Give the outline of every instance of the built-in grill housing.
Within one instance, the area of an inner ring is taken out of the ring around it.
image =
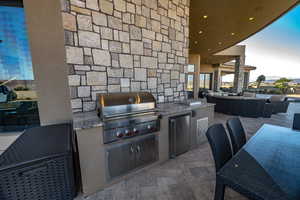
[[[138,92],[136,93],[122,93],[100,94],[98,96],[98,115],[102,120],[104,124],[104,128],[103,139],[104,143],[109,143],[120,140],[135,136],[147,134],[155,132],[159,130],[159,114],[158,116],[156,101],[152,94],[145,92]]]

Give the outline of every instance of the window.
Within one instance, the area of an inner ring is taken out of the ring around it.
[[[189,64],[188,67],[187,83],[187,90],[189,91],[193,91],[194,81],[195,65],[191,64]]]
[[[190,74],[188,74],[187,79],[187,90],[189,91],[193,91],[194,77],[194,75]]]
[[[31,56],[29,47],[24,10],[19,4],[12,4],[15,6],[2,6],[0,2],[0,83],[0,132],[21,131],[29,127],[40,125],[37,103],[37,99],[32,68]]]
[[[190,73],[194,73],[195,71],[195,65],[191,64],[189,64],[188,67],[188,72]]]
[[[200,83],[199,87],[202,89],[206,89],[210,90],[212,87],[212,73],[200,73]]]

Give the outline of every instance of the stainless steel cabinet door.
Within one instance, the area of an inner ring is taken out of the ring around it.
[[[173,157],[181,154],[187,152],[190,148],[190,124],[191,116],[189,115],[184,115],[176,117],[170,119],[170,133],[169,137],[170,141],[170,156]]]
[[[152,135],[145,137],[137,141],[136,142],[136,167],[142,166],[153,162],[157,160],[158,158],[158,148],[157,141],[155,135]]]
[[[134,169],[135,165],[135,147],[134,143],[124,143],[126,144],[122,144],[114,145],[107,150],[107,160],[109,177],[110,179],[121,175],[125,174],[131,170]]]

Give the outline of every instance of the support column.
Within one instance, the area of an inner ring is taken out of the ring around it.
[[[193,90],[194,94],[194,98],[196,99],[198,98],[199,86],[200,82],[199,78],[201,61],[201,56],[198,54],[190,54],[189,57],[189,64],[193,64],[195,65],[194,80]]]
[[[236,57],[235,62],[236,60],[235,64],[235,68],[234,81],[234,92],[238,93],[242,92],[244,83],[244,73],[242,67],[244,62],[242,57],[241,59],[240,55],[239,57]]]
[[[214,69],[213,80],[214,78],[213,87],[214,91],[219,91],[221,86],[221,71],[219,67],[219,64],[215,70]]]
[[[44,1],[38,0],[25,0],[24,4],[26,15],[26,19],[32,59],[32,62],[38,98],[38,106],[41,125],[45,125],[69,122],[72,122],[72,114],[68,82],[68,66],[65,61],[66,60],[65,51],[64,31],[62,23],[61,6],[60,1],[56,1],[48,0]]]
[[[246,89],[248,89],[249,81],[250,72],[244,72],[244,84],[243,88]]]

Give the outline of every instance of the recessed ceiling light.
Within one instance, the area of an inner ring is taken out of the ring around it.
[[[249,21],[252,21],[256,18],[252,17],[251,17],[250,16]]]
[[[232,36],[236,34],[234,33],[233,31],[231,34]]]
[[[219,45],[223,44],[221,43],[223,42],[218,42]]]
[[[203,18],[206,19],[209,17],[206,15],[204,15]]]
[[[204,32],[200,30],[198,33],[201,34]]]
[[[193,42],[196,44],[198,44],[198,41]]]
[[[209,52],[211,49],[208,49]]]

